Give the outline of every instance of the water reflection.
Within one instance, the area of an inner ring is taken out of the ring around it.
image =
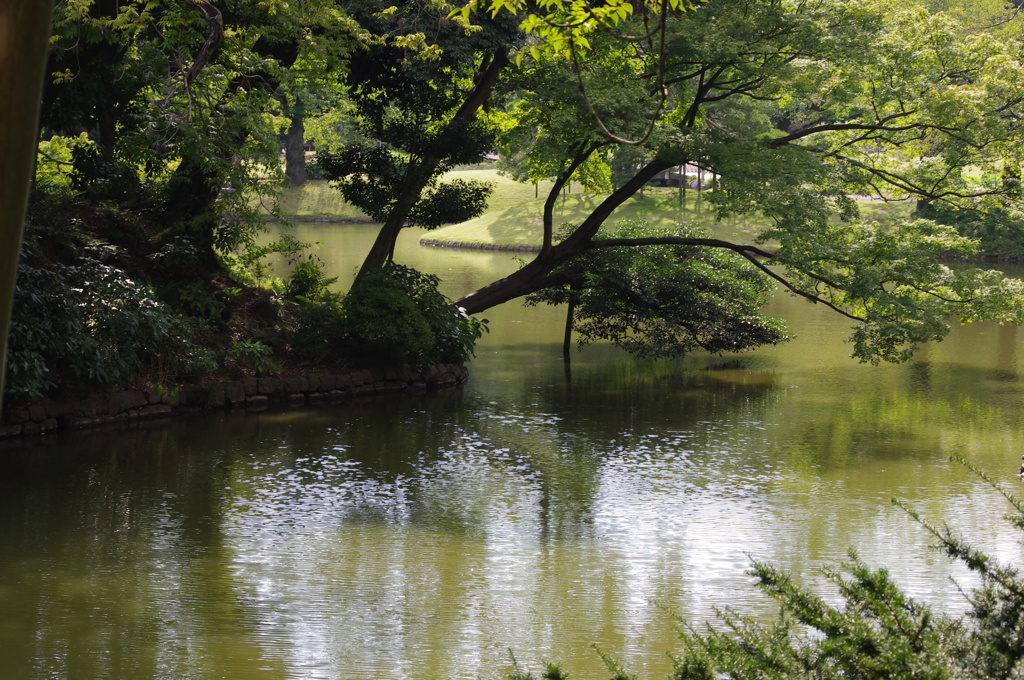
[[[675,623],[666,608],[699,625],[722,606],[771,615],[745,574],[751,557],[778,561],[833,598],[815,569],[856,547],[869,564],[886,565],[915,595],[952,612],[965,605],[947,578],[966,576],[928,548],[929,538],[888,501],[897,495],[937,521],[950,520],[1003,559],[1020,560],[1020,545],[1000,516],[1009,510],[984,484],[947,459],[955,453],[1012,482],[1021,447],[1022,388],[1014,378],[1018,336],[994,325],[960,330],[904,367],[866,367],[851,363],[835,320],[784,298],[774,303],[800,333],[795,343],[733,358],[695,357],[679,362],[635,362],[602,345],[575,356],[568,380],[561,357],[560,314],[542,309],[498,309],[466,387],[433,395],[383,399],[309,410],[226,414],[121,432],[93,432],[1,447],[9,468],[0,485],[0,664],[9,678],[383,678],[496,676],[507,666],[510,647],[525,664],[557,659],[580,678],[608,675],[590,645],[595,642],[642,678],[668,675]]]

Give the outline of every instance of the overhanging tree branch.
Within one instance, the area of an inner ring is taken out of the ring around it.
[[[185,90],[190,92],[192,83],[217,53],[224,41],[225,35],[222,14],[218,8],[205,0],[181,0],[184,6],[197,9],[201,12],[207,25],[206,38],[189,69],[184,73],[183,82]]]
[[[665,245],[676,245],[719,248],[733,251],[745,258],[761,271],[781,284],[793,293],[815,303],[821,303],[845,317],[862,322],[867,319],[848,312],[840,307],[820,296],[804,291],[760,261],[760,258],[771,260],[775,258],[775,254],[754,246],[733,243],[719,239],[680,237],[667,236],[632,239],[606,239],[592,241],[591,248],[634,247]],[[833,288],[842,288],[839,285],[813,273],[800,272]]]

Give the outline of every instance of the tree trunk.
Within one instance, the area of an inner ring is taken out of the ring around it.
[[[578,292],[575,286],[570,286],[569,297],[568,301],[563,341],[563,353],[567,358],[570,353],[572,333],[574,321],[575,310]]]
[[[354,285],[358,284],[369,272],[382,267],[392,258],[397,239],[405,225],[408,217],[434,172],[445,157],[445,149],[438,149],[435,155],[421,158],[407,170],[408,177],[395,204],[377,236],[374,243],[357,273]],[[474,120],[489,98],[503,68],[509,64],[506,48],[500,48],[485,59],[474,86],[446,126],[450,130],[457,130]]]
[[[290,112],[291,123],[286,136],[285,152],[286,176],[292,186],[302,186],[307,182],[306,169],[306,162],[304,136],[304,112],[302,104],[296,96],[296,103]]]
[[[0,5],[0,101],[5,102],[0,108],[0,230],[0,406],[2,401],[5,372],[7,339],[27,199],[38,141],[38,122],[42,84],[49,40],[52,2],[37,0],[5,0]]]
[[[370,250],[364,260],[352,286],[359,282],[370,272],[381,268],[393,258],[396,242],[411,212],[432,175],[437,162],[431,164],[410,164],[401,193],[381,227]]]
[[[555,268],[588,250],[593,239],[604,222],[614,210],[636,193],[654,176],[671,167],[673,163],[655,159],[642,168],[627,182],[598,205],[573,233],[559,244],[542,250],[535,259],[519,270],[462,297],[456,303],[470,314],[477,314],[498,305],[539,290],[549,283],[546,279]],[[552,191],[559,191],[561,187],[557,183]]]

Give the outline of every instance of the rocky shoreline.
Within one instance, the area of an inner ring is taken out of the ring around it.
[[[460,384],[469,377],[466,367],[459,364],[441,364],[422,371],[400,369],[360,370],[324,373],[309,372],[288,376],[267,376],[178,387],[170,389],[157,386],[146,390],[126,390],[92,394],[72,401],[39,400],[31,403],[6,405],[0,418],[0,440],[108,425],[115,425],[222,409],[261,409],[276,404],[301,405],[337,402],[386,394],[418,394]]]

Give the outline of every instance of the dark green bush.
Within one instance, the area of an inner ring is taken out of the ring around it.
[[[459,363],[470,359],[476,341],[485,329],[485,322],[467,316],[438,291],[439,278],[390,262],[386,267],[370,273],[346,295],[343,302],[344,326],[348,353],[355,359],[377,365],[396,365],[419,368],[436,363]]]
[[[917,215],[955,228],[960,235],[979,240],[981,253],[1000,255],[1024,255],[1024,217],[1018,212],[999,207],[985,210],[960,209],[940,204],[930,203],[921,206],[917,211]]]
[[[19,269],[10,331],[6,389],[8,393],[39,396],[55,386],[57,377],[105,386],[120,386],[141,371],[150,371],[158,379],[209,370],[216,365],[210,354],[197,346],[193,339],[198,329],[175,315],[168,306],[159,301],[148,286],[130,278],[121,270],[92,259],[80,258],[71,265],[33,264],[32,252],[25,247]]]
[[[761,312],[776,285],[741,256],[720,249],[678,245],[660,245],[641,248],[598,248],[556,270],[555,278],[566,282],[563,286],[539,290],[526,298],[527,304],[569,304],[570,322],[581,347],[597,341],[610,341],[637,357],[680,357],[700,350],[717,353],[738,352],[788,339],[784,323]],[[663,234],[643,222],[632,222],[607,230],[607,238],[655,238]],[[678,224],[676,235],[698,238],[707,236],[698,226]]]
[[[327,179],[324,171],[316,159],[311,159],[306,162],[305,170],[306,168],[306,176],[308,180],[322,180]]]
[[[307,301],[300,305],[295,315],[295,328],[288,338],[292,349],[301,357],[318,361],[323,360],[345,344],[345,327],[343,313],[337,300],[330,300]]]

